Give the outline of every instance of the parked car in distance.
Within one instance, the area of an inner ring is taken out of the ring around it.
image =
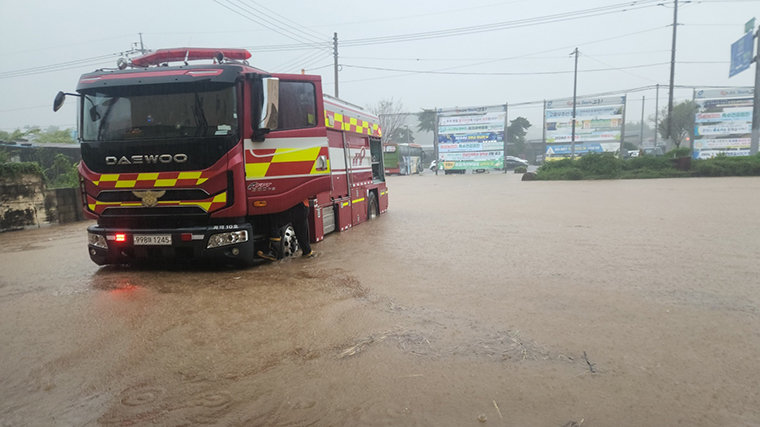
[[[640,155],[653,156],[661,156],[665,155],[665,152],[663,148],[664,147],[658,146],[654,147],[645,147],[641,149],[640,154]]]
[[[521,158],[513,156],[506,156],[506,163],[507,169],[513,169],[517,167],[523,166],[527,167],[529,164],[529,162]]]

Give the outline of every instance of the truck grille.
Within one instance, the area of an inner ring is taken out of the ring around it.
[[[186,227],[203,226],[209,223],[208,215],[203,209],[196,207],[164,207],[146,208],[143,207],[139,208],[110,208],[105,210],[101,215],[98,222],[100,226],[111,228],[148,229],[146,228],[177,228]]]
[[[163,200],[201,200],[206,199],[210,196],[207,192],[201,189],[175,189],[171,190],[163,190],[166,192],[162,197]],[[133,194],[131,190],[114,191],[108,190],[110,191],[103,191],[98,194],[97,199],[102,202],[138,202],[141,200]]]

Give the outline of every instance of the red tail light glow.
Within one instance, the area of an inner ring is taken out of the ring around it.
[[[115,241],[118,242],[125,242],[126,240],[126,234],[122,233],[117,233],[115,236]]]

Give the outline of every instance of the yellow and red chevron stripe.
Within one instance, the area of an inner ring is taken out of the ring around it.
[[[210,213],[218,210],[226,206],[227,202],[227,192],[223,192],[204,200],[180,201],[168,201],[158,200],[156,207],[196,206]],[[143,206],[141,201],[129,201],[105,202],[99,201],[88,195],[87,202],[89,210],[97,214],[101,214],[105,209],[110,208],[139,207]]]
[[[320,146],[303,148],[285,148],[245,150],[245,161],[246,179],[254,179],[267,177],[286,176],[318,175],[331,173],[328,155],[328,147]],[[326,161],[324,169],[317,169],[319,156],[324,156]]]
[[[207,181],[213,174],[208,172],[196,171],[189,172],[168,172],[146,173],[101,174],[90,180],[94,185],[102,189],[141,188],[152,188],[194,186],[200,185]]]
[[[382,137],[382,133],[378,123],[372,123],[368,121],[359,119],[340,113],[325,110],[325,120],[326,126],[337,130],[353,132],[374,136]]]

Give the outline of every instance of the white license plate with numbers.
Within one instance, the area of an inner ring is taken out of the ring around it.
[[[163,234],[143,235],[138,234],[133,236],[133,244],[137,246],[138,245],[172,245],[172,236],[169,234]]]

